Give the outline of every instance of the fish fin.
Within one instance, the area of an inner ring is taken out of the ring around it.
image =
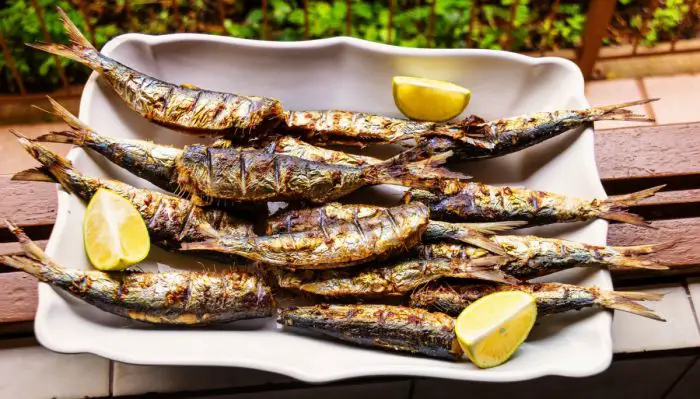
[[[50,168],[50,167],[55,165],[65,169],[73,169],[72,162],[53,152],[37,142],[38,138],[33,140],[28,138],[12,128],[10,132],[17,137],[18,141],[26,151],[43,165]]]
[[[470,223],[454,223],[454,225],[460,226],[464,226],[465,229],[469,229],[481,233],[491,235],[500,232],[508,231],[525,225],[528,223],[525,221],[503,221],[501,222]]]
[[[193,84],[187,83],[183,83],[179,85],[181,88],[197,90],[200,89],[199,87]]]
[[[50,260],[39,246],[34,243],[26,234],[24,231],[13,222],[9,220],[5,220],[5,223],[9,230],[15,235],[19,242],[22,248],[26,255],[36,260],[41,261],[46,261]]]
[[[610,247],[613,249],[625,255],[635,255],[650,254],[673,247],[677,243],[674,241],[668,241],[663,243],[653,244],[649,244],[633,246],[622,246]]]
[[[606,308],[618,310],[642,316],[648,318],[660,321],[666,321],[652,310],[644,306],[633,301],[626,295],[611,291],[602,291],[600,299],[598,300],[598,304]]]
[[[490,240],[487,236],[480,232],[468,229],[458,229],[453,229],[446,234],[446,238],[450,238],[459,241],[479,247],[501,256],[508,256],[502,246]]]
[[[101,70],[101,65],[99,61],[96,61],[92,55],[97,54],[99,60],[100,55],[93,45],[89,42],[61,8],[57,6],[57,11],[71,42],[70,46],[52,43],[26,43],[27,46],[53,54],[68,58],[81,63],[95,70]]]
[[[35,106],[35,107],[60,118],[68,125],[73,129],[77,131],[83,130],[92,132],[92,130],[76,116],[55,100],[49,96],[47,96],[47,100],[51,103],[52,110],[44,110],[40,108]]]
[[[654,196],[657,192],[665,187],[665,185],[661,185],[636,192],[622,195],[613,196],[601,202],[602,207],[608,211],[602,211],[599,216],[604,219],[608,220],[621,222],[651,228],[649,222],[644,220],[641,216],[625,211],[624,208],[635,205],[642,200]]]
[[[625,291],[613,291],[614,295],[618,297],[622,297],[630,300],[639,301],[658,301],[662,300],[665,294],[659,293],[637,292]]]
[[[591,115],[591,121],[606,120],[632,121],[647,122],[655,122],[655,119],[644,115],[635,114],[629,110],[623,109],[631,106],[647,104],[647,103],[658,100],[659,98],[640,100],[616,104],[597,107],[593,107],[585,111]]]
[[[522,284],[522,281],[500,270],[494,269],[477,269],[468,273],[475,279],[496,282],[505,284],[510,285],[515,285]]]
[[[621,268],[643,269],[656,270],[667,270],[670,268],[655,261],[631,256],[622,256],[613,259],[610,263],[615,266]]]
[[[58,182],[50,173],[48,168],[44,166],[41,167],[28,169],[19,172],[15,174],[11,177],[11,180],[16,181],[28,181],[51,182],[56,183]]]
[[[636,214],[625,211],[606,211],[608,212],[603,212],[598,215],[601,218],[610,221],[615,221],[643,227],[653,228],[650,224],[650,222],[645,220],[644,218]]]
[[[370,165],[363,168],[363,175],[368,182],[372,184],[393,184],[411,187],[426,188],[440,188],[447,182],[456,180],[460,181],[470,179],[470,177],[458,172],[451,171],[438,166],[445,163],[452,154],[452,152],[445,152],[424,160],[408,163],[402,162],[399,155],[375,165]]]
[[[229,148],[233,147],[233,143],[228,139],[222,138],[218,138],[209,146],[212,148]]]

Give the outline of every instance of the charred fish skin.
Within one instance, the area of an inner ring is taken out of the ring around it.
[[[188,243],[183,245],[183,250],[208,250],[234,254],[270,265],[303,269],[322,269],[346,267],[380,258],[384,258],[394,253],[401,252],[416,245],[428,223],[428,209],[422,204],[415,203],[378,211],[375,216],[356,220],[322,223],[314,229],[241,239],[237,237],[220,237],[204,242]]]
[[[375,347],[387,350],[407,352],[432,357],[451,360],[458,360],[462,354],[454,332],[454,320],[449,316],[439,313],[431,313],[421,309],[384,305],[318,305],[313,306],[282,309],[278,311],[278,322],[284,326],[323,334],[340,340],[363,346]]]
[[[488,237],[492,242],[500,246],[510,258],[498,268],[501,272],[519,279],[530,279],[550,274],[559,271],[580,266],[589,267],[596,266],[608,268],[614,267],[623,268],[641,268],[657,270],[664,270],[668,268],[653,260],[640,257],[640,255],[652,254],[659,250],[669,247],[669,243],[622,247],[597,246],[557,239],[529,236],[495,235]],[[420,260],[446,259],[475,260],[490,255],[487,250],[468,245],[447,243],[433,243],[416,246],[415,251]]]
[[[347,297],[352,298],[366,298],[396,296],[402,296],[429,282],[442,278],[476,279],[494,281],[511,284],[519,281],[498,271],[496,267],[504,262],[504,258],[499,256],[481,258],[475,262],[444,259],[424,260],[412,258],[399,259],[386,265],[376,263],[369,265],[341,270],[317,270],[277,271],[277,281],[280,288],[291,289],[331,298]]]
[[[281,125],[282,129],[294,135],[298,135],[309,141],[319,144],[334,144],[361,145],[374,142],[383,143],[391,143],[414,138],[431,130],[434,126],[434,122],[427,122],[413,121],[366,113],[335,110],[326,110],[322,111],[285,111],[285,123]]]
[[[126,199],[139,211],[145,222],[153,243],[168,249],[179,249],[183,242],[206,240],[209,236],[202,232],[202,226],[206,226],[228,236],[237,237],[249,237],[254,235],[252,224],[237,218],[228,212],[212,208],[201,208],[184,199],[154,191],[137,188],[115,180],[86,176],[75,170],[69,161],[38,143],[32,141],[13,131],[17,135],[19,143],[38,161],[44,166],[40,168],[27,170],[14,175],[12,180],[46,181],[59,183],[65,189],[87,202],[101,188],[108,189]]]
[[[538,317],[571,311],[576,311],[586,308],[606,308],[619,310],[661,321],[665,321],[651,310],[634,301],[659,301],[664,295],[650,293],[607,291],[594,287],[585,287],[568,284],[556,283],[540,283],[513,285],[442,283],[429,285],[411,294],[410,306],[444,313],[454,317],[458,316],[462,310],[478,299],[496,292],[520,291],[530,294],[535,298],[538,310]]]
[[[154,324],[185,325],[193,326],[272,316],[273,304],[271,289],[260,276],[246,272],[228,272],[219,274],[191,272],[153,273],[131,272],[115,272],[107,273],[96,271],[67,269],[50,260],[19,228],[8,222],[8,227],[17,236],[25,251],[25,256],[0,256],[0,262],[33,275],[39,280],[61,289],[86,302],[104,311],[133,320]]]
[[[282,119],[282,106],[278,100],[264,97],[246,96],[200,89],[188,84],[176,85],[148,76],[105,56],[93,47],[59,7],[58,12],[71,41],[71,45],[49,44],[28,44],[31,47],[77,61],[87,66],[101,75],[128,106],[145,118],[155,123],[187,133],[216,135],[240,133],[245,136],[252,128],[261,129],[262,124],[268,127],[278,124]]]
[[[598,218],[648,227],[648,222],[639,216],[626,211],[627,207],[637,204],[641,200],[652,196],[665,186],[657,186],[634,193],[602,199],[594,199],[590,200],[549,192],[512,187],[499,187],[478,183],[468,182],[451,192],[441,192],[418,189],[412,189],[407,192],[405,200],[421,202],[429,206],[432,218],[449,221],[490,222],[501,221],[524,221],[530,226],[558,223],[589,221]]]

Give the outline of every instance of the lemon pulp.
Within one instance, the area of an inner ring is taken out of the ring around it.
[[[414,120],[441,122],[449,120],[459,115],[468,106],[471,96],[471,91],[461,86],[449,82],[409,76],[394,76],[392,83],[394,101],[399,110],[407,117]]]
[[[524,292],[506,291],[488,295],[476,301],[463,310],[455,322],[455,331],[459,344],[469,359],[477,366],[481,368],[487,368],[497,366],[507,361],[513,355],[528,336],[535,322],[537,315],[537,309],[535,300],[533,296]]]
[[[144,221],[137,209],[126,199],[107,189],[99,189],[91,199],[87,208],[83,225],[83,234],[87,256],[93,266],[100,270],[122,270],[141,261],[148,255],[150,248],[150,238]]]

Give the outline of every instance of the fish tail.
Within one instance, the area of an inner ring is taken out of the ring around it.
[[[411,187],[424,188],[438,188],[442,186],[446,180],[450,181],[459,180],[468,180],[470,177],[458,172],[451,171],[439,166],[445,163],[452,154],[452,152],[448,152],[439,154],[427,159],[410,163],[402,162],[400,158],[394,157],[375,165],[370,165],[363,168],[363,175],[368,182],[372,184],[393,184]]]
[[[660,321],[666,321],[652,310],[633,301],[635,300],[657,300],[658,294],[644,295],[647,293],[630,293],[610,291],[601,291],[599,300],[596,303],[606,308],[618,310]],[[652,298],[650,299],[637,299],[639,298]]]
[[[59,117],[73,130],[57,131],[51,131],[50,133],[39,136],[34,140],[42,142],[63,143],[76,145],[81,147],[93,141],[91,136],[95,134],[90,128],[51,97],[47,96],[49,102],[51,103],[52,111],[43,110],[46,112]]]
[[[625,255],[643,255],[655,253],[672,247],[677,243],[674,241],[668,241],[664,242],[655,244],[648,244],[633,246],[622,246],[610,247],[614,250]]]
[[[655,122],[655,119],[645,115],[636,114],[632,111],[623,109],[632,106],[646,104],[653,101],[657,101],[658,97],[653,99],[640,100],[616,104],[597,107],[593,107],[586,111],[590,115],[591,121],[608,120],[628,121],[651,122]]]
[[[609,261],[610,265],[622,268],[644,269],[655,270],[666,270],[670,268],[656,261],[655,261],[634,256],[620,256],[614,258]]]
[[[651,227],[648,221],[644,220],[641,216],[628,212],[624,208],[635,205],[644,199],[654,196],[657,192],[665,187],[665,185],[661,185],[636,192],[628,194],[610,197],[602,202],[602,208],[607,210],[601,212],[599,216],[604,219],[612,221],[616,221],[646,227]]]
[[[24,256],[0,256],[0,263],[2,263],[35,276],[39,276],[41,271],[45,266],[44,261],[53,266],[53,264],[40,247],[33,242],[26,234],[26,233],[13,222],[9,220],[5,220],[5,224],[18,240],[25,254]]]
[[[56,55],[68,58],[81,63],[95,70],[102,71],[101,56],[94,46],[89,42],[61,8],[57,6],[57,11],[71,42],[71,44],[67,45],[51,43],[26,43],[27,46]]]
[[[16,136],[19,142],[29,154],[42,164],[42,167],[29,169],[19,172],[12,176],[12,180],[19,181],[43,181],[58,182],[68,191],[73,192],[74,180],[76,173],[71,162],[40,144],[28,138],[15,130],[9,131]]]

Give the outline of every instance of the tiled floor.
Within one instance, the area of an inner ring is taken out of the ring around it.
[[[648,98],[658,98],[661,100],[650,103],[647,107],[640,107],[635,110],[650,113],[655,117],[658,124],[667,124],[700,121],[700,74],[687,74],[674,76],[652,77],[637,79],[624,79],[587,82],[586,95],[591,105],[597,106]],[[624,122],[607,122],[596,122],[596,129],[607,129],[626,126],[634,126],[634,123]]]

